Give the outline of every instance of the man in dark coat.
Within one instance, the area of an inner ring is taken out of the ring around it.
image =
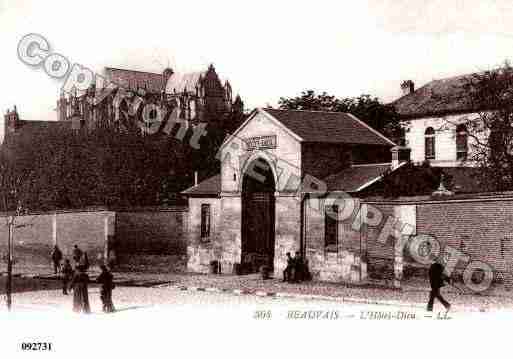
[[[304,262],[302,257],[299,251],[296,251],[294,259],[294,265],[295,269],[294,282],[299,282],[303,280],[304,280]]]
[[[73,270],[71,265],[69,259],[66,259],[63,267],[61,272],[62,276],[63,294],[66,295],[68,294],[68,290],[69,284],[71,280],[73,277]]]
[[[81,266],[86,270],[84,271],[88,271],[90,265],[88,257],[87,252],[83,251],[82,254],[82,255],[79,261],[79,265]]]
[[[113,282],[113,277],[112,273],[108,270],[106,266],[102,264],[101,266],[100,264],[101,272],[96,281],[101,284],[100,297],[102,301],[103,307],[103,311],[106,313],[110,313],[115,311],[115,309],[112,300],[112,291],[115,286]]]
[[[52,251],[51,256],[54,268],[54,273],[57,274],[60,268],[60,262],[62,261],[63,255],[61,251],[57,245],[55,245]]]
[[[75,266],[78,266],[79,264],[79,262],[82,256],[82,251],[77,247],[79,246],[75,245],[72,254],[72,256],[75,263]]]
[[[449,283],[450,279],[444,272],[444,268],[442,264],[436,261],[430,266],[429,273],[429,278],[431,287],[431,291],[427,307],[428,312],[433,310],[434,299],[436,298],[440,301],[447,311],[450,309],[451,305],[441,296],[440,291],[441,287],[445,286],[445,282]]]
[[[293,258],[291,256],[290,252],[288,252],[286,253],[287,261],[287,265],[284,271],[283,272],[283,280],[284,282],[288,282],[292,280],[293,279],[292,276],[293,272],[294,262]]]

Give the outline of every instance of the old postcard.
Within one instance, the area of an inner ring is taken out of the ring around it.
[[[0,353],[2,357],[222,357],[347,357],[449,357],[503,357],[513,306],[513,66],[513,7],[509,1],[374,0],[350,1],[57,1],[4,0],[0,2],[0,107],[2,111],[0,158]]]

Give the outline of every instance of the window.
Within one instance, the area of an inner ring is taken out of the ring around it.
[[[431,159],[435,159],[435,132],[433,128],[432,127],[428,127],[425,132],[425,159],[427,160]]]
[[[210,227],[211,220],[210,215],[210,204],[202,204],[201,207],[201,239],[206,241],[210,240]]]
[[[338,206],[334,205],[326,205],[325,208],[325,250],[331,252],[336,252],[338,249],[338,240],[337,242],[338,234]]]
[[[457,160],[464,160],[467,158],[468,148],[468,135],[466,126],[463,124],[461,124],[457,126],[456,131],[456,144]]]

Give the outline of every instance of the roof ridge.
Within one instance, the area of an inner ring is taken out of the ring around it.
[[[312,110],[307,110],[289,109],[277,109],[266,107],[262,108],[265,110],[285,111],[306,112],[325,113],[327,113],[334,114],[332,113],[339,114],[349,114],[348,112],[336,111],[330,111]]]
[[[126,69],[111,67],[105,67],[105,69],[115,70],[131,72],[135,72],[151,74],[155,75],[162,76],[162,73],[151,72],[149,71],[134,70],[130,69]]]
[[[391,162],[387,162],[389,163],[378,163],[360,164],[352,164],[351,167],[357,167],[374,166],[386,166],[384,165],[390,166],[391,164]]]

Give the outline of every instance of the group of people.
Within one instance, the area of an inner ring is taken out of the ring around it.
[[[63,271],[69,261],[70,260],[66,259],[62,268],[61,267],[61,263],[63,259],[63,254],[58,245],[55,245],[52,251],[51,255],[51,259],[53,264],[54,274],[58,274],[59,272]],[[86,268],[86,271],[89,267],[89,261],[88,257],[87,252],[83,251],[76,245],[75,245],[72,253],[72,257],[75,263],[75,267],[82,266]]]
[[[88,291],[88,287],[91,281],[87,272],[90,266],[87,254],[75,245],[73,250],[72,257],[75,265],[73,269],[69,259],[65,259],[64,264],[61,269],[61,263],[63,256],[61,251],[56,244],[52,252],[52,259],[54,266],[54,271],[56,274],[60,271],[62,280],[63,294],[67,296],[68,290],[73,289],[73,312],[90,313],[90,307]],[[105,264],[100,264],[101,273],[96,279],[96,283],[101,284],[100,293],[100,297],[102,302],[103,311],[107,313],[114,312],[115,308],[112,299],[112,291],[115,287],[113,280],[113,276]]]
[[[286,252],[287,261],[287,265],[283,273],[283,281],[288,282],[297,283],[306,280],[310,280],[311,276],[308,268],[308,264],[303,258],[298,250],[293,258],[290,252]]]

